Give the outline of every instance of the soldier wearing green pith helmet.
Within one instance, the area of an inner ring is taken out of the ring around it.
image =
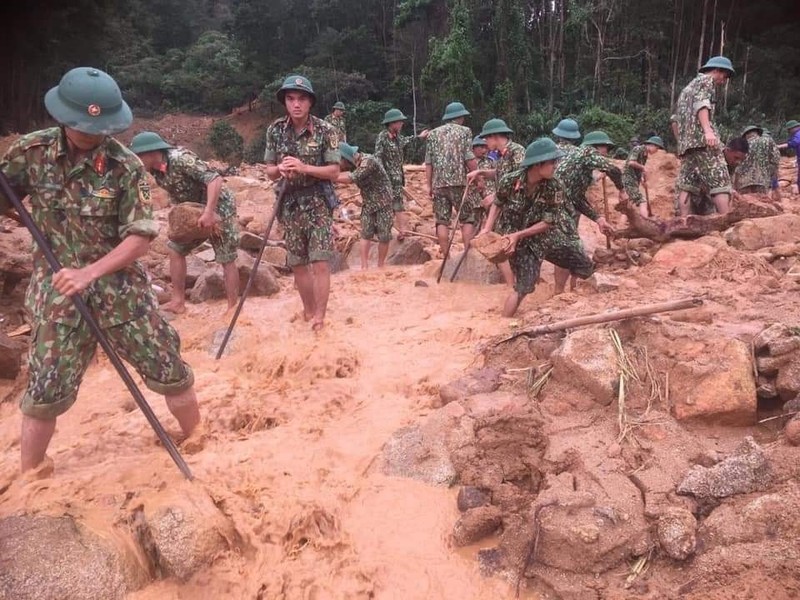
[[[331,114],[327,115],[325,118],[326,121],[335,127],[339,134],[339,142],[346,142],[347,140],[345,114],[346,108],[343,102],[338,101],[333,105]]]
[[[578,143],[582,137],[580,132],[579,125],[574,119],[566,118],[560,121],[552,131],[556,143],[561,150],[567,154],[576,149]]]
[[[114,79],[96,68],[80,67],[70,71],[45,95],[45,107],[58,126],[27,134],[12,145],[0,163],[0,168],[20,197],[29,195],[32,218],[48,239],[52,251],[64,268],[53,275],[39,247],[33,251],[33,271],[26,299],[33,329],[29,360],[29,380],[20,404],[23,415],[20,446],[22,471],[42,466],[58,417],[74,405],[82,378],[95,352],[96,340],[69,297],[79,293],[120,355],[135,368],[148,388],[165,396],[168,407],[187,436],[195,432],[200,421],[191,368],[181,359],[179,335],[161,316],[145,270],[137,260],[145,255],[159,230],[152,213],[150,190],[140,159],[110,135],[127,130],[133,117]],[[9,202],[0,192],[0,215],[8,210]]]
[[[741,163],[737,166],[734,175],[734,182],[736,191],[742,193],[752,193],[765,194],[771,189],[777,193],[777,177],[780,160],[780,153],[777,145],[771,137],[760,126],[750,125],[743,130],[742,135],[748,142],[748,153]]]
[[[655,154],[659,150],[664,150],[663,140],[658,136],[652,136],[643,144],[634,145],[631,150],[625,163],[622,174],[623,185],[631,202],[638,207],[640,214],[645,217],[649,216],[646,202],[640,190],[640,184],[647,186],[645,167],[648,157]]]

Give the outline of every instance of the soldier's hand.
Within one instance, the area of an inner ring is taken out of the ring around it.
[[[197,226],[203,229],[213,229],[217,225],[218,219],[217,215],[214,212],[204,211],[202,215],[198,219]]]
[[[305,172],[306,164],[297,158],[290,156],[286,156],[282,161],[278,168],[282,173],[285,172],[291,175],[296,173],[301,174]]]
[[[480,170],[472,170],[474,171],[470,171],[467,175],[467,181],[470,183],[474,182],[476,178],[480,177]]]
[[[602,233],[607,236],[612,237],[615,235],[615,231],[613,227],[608,223],[604,217],[600,217],[597,222],[597,224],[601,232]]]
[[[519,237],[518,233],[513,233],[505,236],[509,241],[509,245],[505,252],[509,255],[515,254],[516,248],[519,241]]]
[[[71,296],[83,292],[86,288],[93,283],[94,279],[87,267],[79,269],[62,268],[58,273],[54,274],[52,279],[54,288],[60,293],[67,296]]]
[[[719,145],[719,141],[716,135],[713,131],[709,131],[704,134],[705,141],[707,146],[711,148],[715,148]]]
[[[427,128],[419,133],[418,137],[425,139],[427,138],[430,132]]]

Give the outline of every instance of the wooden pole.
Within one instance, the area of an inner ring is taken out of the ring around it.
[[[449,255],[458,225],[461,212],[467,197],[470,185],[470,181],[467,181],[458,209],[456,213],[453,225],[446,248],[445,249],[443,259],[437,278],[437,284],[440,283]]]
[[[699,307],[703,304],[703,299],[696,297],[655,304],[647,305],[606,313],[584,316],[543,325],[519,332],[496,343],[496,345],[510,341],[520,337],[533,337],[544,334],[567,330],[587,325],[598,324],[654,314]]]

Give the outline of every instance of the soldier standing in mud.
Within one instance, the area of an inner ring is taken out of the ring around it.
[[[554,176],[562,183],[565,195],[565,208],[571,215],[577,232],[581,213],[596,222],[601,232],[607,235],[614,235],[614,230],[604,217],[596,212],[589,202],[586,196],[589,187],[593,181],[593,171],[597,170],[608,176],[619,191],[620,201],[627,201],[628,197],[623,185],[621,170],[606,156],[614,144],[604,131],[594,131],[586,135],[581,146],[568,154],[559,163]],[[555,295],[564,291],[569,274],[567,270],[556,265],[555,272]],[[573,276],[569,288],[574,289],[576,282]]]
[[[340,168],[348,172],[340,173],[338,183],[355,183],[359,189],[363,200],[361,212],[361,241],[360,256],[362,269],[367,269],[371,240],[376,238],[378,242],[378,267],[383,268],[392,236],[391,232],[393,216],[392,211],[392,191],[389,179],[381,163],[375,156],[359,152],[358,146],[351,146],[342,142],[339,147],[341,157]]]
[[[331,114],[330,114],[325,117],[325,121],[329,123],[336,128],[339,136],[339,142],[346,142],[347,140],[345,114],[346,108],[343,102],[338,101],[333,105]]]
[[[688,179],[689,183],[698,191],[688,194],[689,214],[702,215],[709,215],[716,212],[716,208],[708,189],[699,179]],[[738,137],[730,139],[722,153],[728,174],[732,177],[736,169],[743,161],[749,153],[749,144],[745,138]],[[681,216],[678,195],[675,199],[675,216]],[[734,196],[738,192],[733,192]]]
[[[481,234],[491,231],[497,219],[497,230],[510,238],[510,264],[515,277],[514,289],[505,301],[502,312],[505,317],[513,317],[524,297],[533,291],[538,280],[542,261],[546,260],[584,279],[590,277],[594,271],[593,263],[584,251],[574,219],[566,205],[564,189],[555,175],[557,163],[565,154],[549,138],[540,138],[528,146],[519,169],[504,176],[499,183],[495,200]]]
[[[236,306],[239,293],[239,278],[236,262],[239,240],[236,209],[234,195],[225,185],[221,176],[192,152],[184,148],[173,147],[154,132],[143,132],[134,136],[130,148],[140,159],[159,185],[168,192],[172,203],[195,202],[205,206],[205,210],[198,220],[197,226],[209,231],[216,262],[222,265],[227,302],[229,308]],[[172,299],[160,309],[178,314],[185,312],[186,256],[204,241],[199,240],[189,244],[168,243],[170,254],[170,272],[172,284]]]
[[[748,141],[749,150],[745,158],[736,168],[734,174],[735,188],[738,193],[750,193],[765,194],[771,189],[777,193],[777,175],[780,162],[780,153],[777,145],[771,137],[764,132],[763,128],[754,125],[750,125],[743,130],[742,137]]]
[[[712,57],[701,69],[699,73],[682,91],[677,102],[673,122],[673,131],[677,134],[678,150],[681,165],[676,187],[679,191],[679,209],[682,216],[689,215],[689,194],[699,192],[696,182],[708,189],[718,213],[725,214],[730,211],[731,177],[726,167],[719,138],[713,124],[716,95],[715,87],[724,85],[734,73],[731,61],[725,56]]]
[[[179,334],[161,317],[145,271],[138,262],[158,233],[158,224],[153,220],[150,192],[142,164],[134,154],[109,135],[128,129],[133,117],[113,78],[98,69],[82,67],[70,71],[45,95],[45,107],[59,126],[27,134],[12,145],[0,164],[0,168],[20,195],[29,195],[32,217],[49,241],[51,248],[64,268],[53,275],[40,249],[33,252],[34,269],[26,299],[32,319],[32,341],[29,353],[29,383],[21,400],[22,422],[20,447],[22,472],[39,467],[42,476],[52,464],[45,456],[59,417],[75,403],[80,383],[96,349],[96,340],[69,297],[80,293],[120,355],[136,369],[149,389],[165,395],[167,405],[187,437],[197,430],[200,420],[192,370],[181,358]],[[9,203],[0,193],[0,214],[8,211]]]
[[[402,242],[404,238],[404,233],[407,229],[407,221],[405,213],[404,192],[405,179],[403,169],[403,154],[405,147],[416,137],[401,135],[402,128],[407,118],[399,109],[394,108],[386,111],[382,124],[386,127],[376,137],[374,156],[381,162],[389,178],[393,193],[392,209],[394,214],[395,226],[399,232],[397,238],[398,242]],[[429,133],[428,129],[421,131],[418,137],[425,140]]]
[[[277,93],[277,99],[285,107],[287,115],[274,121],[267,130],[264,160],[269,178],[274,181],[283,178],[287,186],[278,217],[285,228],[287,261],[292,270],[303,305],[303,318],[312,324],[313,331],[323,330],[330,289],[330,261],[333,255],[332,211],[334,207],[331,199],[333,195],[332,182],[336,181],[340,171],[339,164],[338,135],[334,126],[312,115],[311,110],[317,98],[309,80],[301,75],[289,75]]]
[[[663,140],[658,136],[652,136],[643,144],[638,144],[633,146],[626,160],[622,174],[623,186],[631,202],[638,207],[640,214],[644,217],[649,217],[647,203],[640,190],[640,183],[647,187],[645,168],[648,157],[661,150],[665,150]]]
[[[467,205],[461,206],[467,180],[467,172],[474,170],[476,163],[471,147],[472,137],[470,129],[464,126],[465,117],[470,114],[461,102],[454,102],[447,105],[442,120],[446,123],[431,131],[428,137],[425,159],[426,182],[429,195],[433,202],[437,236],[442,254],[446,253],[448,242],[448,232],[453,212],[461,208],[459,215],[463,241],[466,247],[474,235],[477,222],[476,212]]]

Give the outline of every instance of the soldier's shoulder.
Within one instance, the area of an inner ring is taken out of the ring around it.
[[[199,163],[201,164],[205,164],[194,152],[183,147],[178,147],[168,150],[169,166],[192,166]]]
[[[498,193],[509,193],[515,191],[517,182],[521,180],[525,173],[524,169],[517,169],[502,176],[498,183]]]
[[[284,126],[287,121],[287,117],[283,116],[275,119],[268,125],[267,129],[267,133],[269,133],[280,129]]]
[[[9,151],[14,150],[24,152],[32,148],[39,146],[51,146],[55,144],[59,141],[61,134],[61,130],[58,126],[31,132],[20,137],[12,145]]]
[[[115,138],[109,137],[106,143],[106,152],[108,156],[119,164],[127,171],[131,173],[143,170],[143,164],[137,155]]]

